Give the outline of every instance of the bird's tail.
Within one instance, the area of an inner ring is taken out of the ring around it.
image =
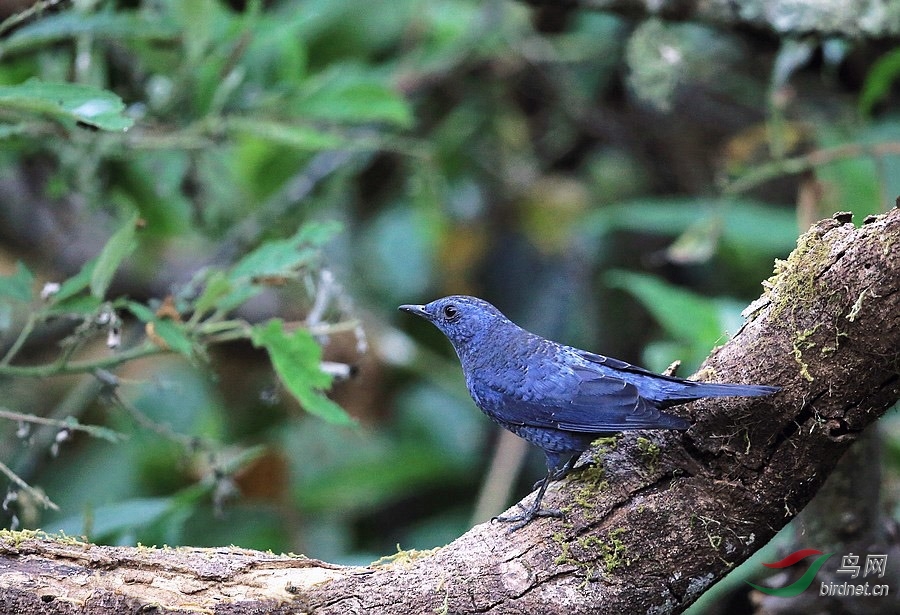
[[[750,385],[727,383],[709,383],[684,380],[679,382],[679,386],[667,391],[666,400],[666,406],[680,404],[706,397],[752,397],[769,395],[781,391],[780,387],[764,385]]]

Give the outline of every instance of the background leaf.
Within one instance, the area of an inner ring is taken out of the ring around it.
[[[136,210],[121,228],[112,235],[98,257],[90,278],[90,289],[92,296],[98,299],[103,299],[115,273],[123,261],[136,247],[135,237],[137,224],[139,217]]]
[[[99,129],[113,131],[122,131],[133,125],[133,120],[123,114],[125,106],[121,99],[111,92],[82,84],[45,82],[35,79],[31,79],[22,84],[9,86],[0,86],[0,109],[25,112],[37,115],[47,116],[71,125],[77,122]]]
[[[195,349],[193,343],[186,333],[184,325],[170,318],[160,317],[152,310],[141,304],[130,300],[126,306],[138,319],[152,327],[148,333],[159,338],[156,342],[162,341],[168,348],[189,358],[195,357]]]
[[[30,270],[19,260],[16,264],[16,272],[9,276],[0,276],[0,297],[5,297],[22,302],[27,303],[32,300],[32,289],[34,282],[34,277]]]
[[[859,114],[866,117],[871,115],[874,107],[887,97],[896,81],[900,78],[900,49],[894,49],[887,52],[872,65],[866,77],[859,99]]]
[[[310,80],[304,85],[303,92],[294,104],[294,111],[304,117],[334,121],[355,122],[353,123],[380,121],[395,125],[401,128],[409,128],[412,124],[413,116],[409,105],[402,97],[385,85],[383,81],[361,69],[342,68],[328,71]]]
[[[356,422],[339,406],[321,392],[331,386],[331,376],[321,370],[321,348],[310,333],[303,329],[298,329],[292,334],[286,334],[281,319],[273,319],[253,328],[252,339],[254,346],[266,348],[274,367],[284,385],[301,404],[305,410],[330,422],[342,425],[352,425]]]
[[[722,334],[718,312],[711,301],[695,294],[668,284],[656,277],[618,270],[607,273],[605,279],[610,286],[627,291],[639,299],[644,307],[649,310],[669,335],[680,340],[703,340],[711,344]]]
[[[165,344],[169,348],[189,358],[194,356],[194,346],[190,339],[186,334],[182,324],[167,318],[157,318],[152,321],[154,334],[158,336]]]
[[[660,340],[650,343],[645,354],[645,361],[652,370],[661,371],[675,360],[683,360],[685,371],[695,369],[715,344],[723,342],[728,333],[736,331],[742,322],[740,312],[745,304],[740,301],[722,298],[708,298],[667,283],[654,276],[614,269],[605,275],[606,284],[632,294],[654,318],[664,330],[671,341]]]
[[[161,15],[150,16],[143,12],[131,11],[103,12],[94,13],[67,11],[54,14],[45,14],[40,18],[17,29],[0,43],[0,54],[11,55],[85,35],[102,38],[134,40],[172,40],[178,35],[174,22]]]
[[[298,230],[293,237],[283,240],[274,240],[265,243],[241,259],[229,272],[229,279],[232,283],[249,279],[267,277],[284,277],[293,275],[303,267],[311,264],[319,255],[319,247],[338,232],[341,227],[336,223],[311,223]]]

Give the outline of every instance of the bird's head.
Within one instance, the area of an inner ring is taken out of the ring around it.
[[[489,303],[476,297],[461,295],[454,295],[435,300],[425,305],[400,305],[400,310],[422,317],[436,326],[451,342],[459,355],[464,352],[469,342],[487,332],[512,324],[499,310]]]

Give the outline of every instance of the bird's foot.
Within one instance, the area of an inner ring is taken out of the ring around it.
[[[560,518],[564,516],[563,512],[558,509],[533,508],[526,508],[520,503],[516,505],[523,511],[519,514],[494,516],[490,521],[495,522],[510,523],[512,524],[507,531],[508,534],[520,529],[529,523],[535,518],[544,517]]]

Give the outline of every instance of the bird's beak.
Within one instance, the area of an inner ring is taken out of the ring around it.
[[[426,319],[430,319],[430,315],[425,308],[424,305],[405,304],[398,307],[399,310],[413,314],[421,317]]]

